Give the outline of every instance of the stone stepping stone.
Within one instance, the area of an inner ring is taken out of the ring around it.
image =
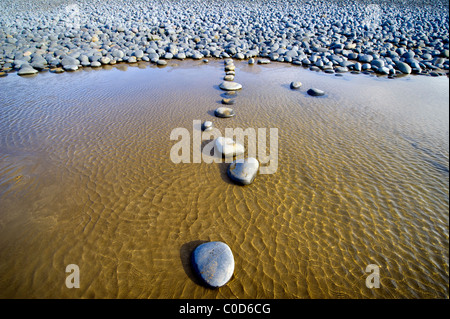
[[[224,80],[227,81],[233,81],[234,79],[234,75],[230,75],[232,74],[228,75],[225,75]]]
[[[223,157],[229,157],[238,156],[244,154],[245,150],[244,146],[242,144],[236,143],[233,139],[224,137],[218,137],[215,141],[215,149],[222,154]]]
[[[235,100],[227,98],[223,98],[221,101],[222,104],[229,105],[233,105],[235,102]]]
[[[231,278],[234,272],[235,265],[233,253],[228,245],[222,242],[216,241],[214,242],[209,242],[199,245],[193,252],[191,256],[191,263],[195,274],[208,286],[212,288],[218,288],[224,286]]]
[[[316,88],[312,88],[308,90],[307,93],[312,96],[322,96],[326,93],[324,91]]]
[[[235,91],[228,91],[222,94],[225,96],[235,97],[237,96],[237,92]]]
[[[214,112],[215,116],[222,118],[229,118],[235,116],[235,113],[233,109],[226,107],[218,107]]]
[[[231,91],[239,90],[242,89],[242,85],[240,83],[229,81],[223,81],[219,86],[222,90]]]
[[[244,159],[239,159],[230,164],[227,172],[229,177],[235,182],[242,185],[247,185],[251,184],[254,180],[258,172],[259,167],[259,163],[257,159],[252,157]]]
[[[202,131],[208,131],[212,129],[213,125],[214,124],[210,121],[205,121],[202,125],[201,127]]]
[[[292,89],[299,89],[302,85],[302,83],[298,81],[293,81],[295,82],[291,82],[290,87]]]
[[[235,70],[235,66],[234,64],[230,64],[225,66],[225,70],[226,72],[229,71],[233,71]]]

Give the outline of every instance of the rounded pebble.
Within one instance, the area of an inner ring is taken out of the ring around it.
[[[193,252],[191,258],[191,263],[195,274],[208,286],[214,288],[218,288],[223,286],[229,282],[233,275],[235,266],[234,257],[232,252],[229,246],[222,242],[217,241],[213,242],[210,242],[199,245]]]

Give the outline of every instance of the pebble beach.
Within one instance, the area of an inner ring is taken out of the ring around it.
[[[119,1],[15,1],[5,0],[0,6],[0,71],[3,76],[15,71],[22,75],[28,75],[51,69],[56,72],[73,71],[83,67],[97,67],[124,62],[131,63],[142,61],[165,64],[167,60],[178,59],[232,58],[242,60],[261,57],[273,61],[290,63],[329,73],[360,72],[371,72],[392,77],[412,73],[437,76],[447,74],[449,69],[449,18],[448,1],[207,1],[141,1],[137,0]]]

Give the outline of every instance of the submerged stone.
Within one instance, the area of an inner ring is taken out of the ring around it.
[[[218,137],[215,141],[215,147],[219,153],[221,153],[223,157],[229,157],[238,156],[242,154],[244,154],[245,150],[243,145],[235,142],[233,139],[224,137]]]
[[[219,86],[222,90],[231,91],[239,90],[242,89],[242,85],[240,83],[229,81],[223,81]]]
[[[235,116],[235,113],[233,109],[226,107],[220,107],[216,109],[214,113],[217,117],[225,118],[229,118]]]
[[[234,272],[235,264],[233,254],[229,246],[222,242],[217,241],[215,242],[210,242],[199,245],[193,252],[191,258],[192,267],[196,275],[209,287],[216,288],[224,286],[231,278]]]
[[[244,159],[239,159],[230,164],[227,172],[229,177],[235,182],[243,185],[247,185],[251,184],[254,180],[257,174],[259,168],[259,164],[258,159],[251,157]]]

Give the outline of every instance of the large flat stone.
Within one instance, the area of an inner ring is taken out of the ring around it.
[[[216,241],[217,242],[210,242],[199,245],[193,252],[191,258],[192,267],[197,276],[209,287],[216,288],[223,286],[230,280],[233,274],[235,265],[233,254],[229,246],[225,243]]]

